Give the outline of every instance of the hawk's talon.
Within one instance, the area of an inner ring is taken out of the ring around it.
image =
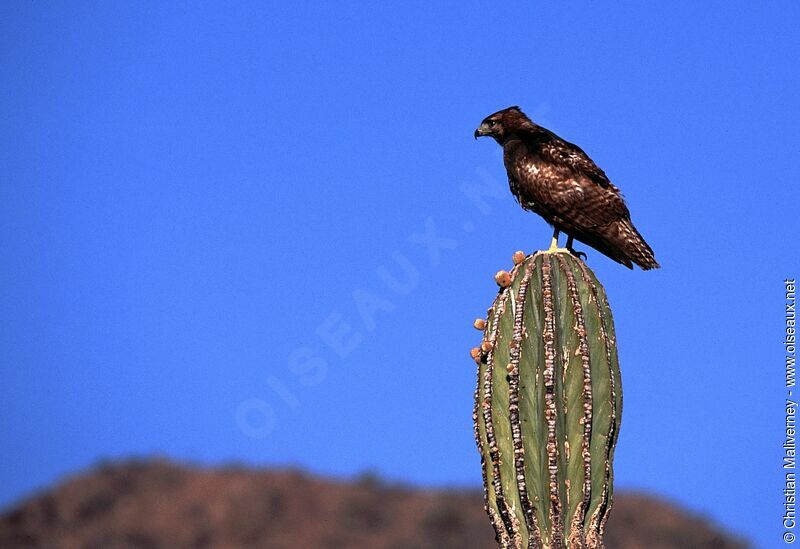
[[[569,252],[571,254],[579,259],[584,260],[587,258],[587,254],[583,252],[575,250],[573,247],[573,243],[574,239],[572,236],[569,236],[567,241],[566,248]]]
[[[568,251],[575,257],[584,261],[587,259],[587,254],[584,252],[575,250],[571,248],[568,248]]]

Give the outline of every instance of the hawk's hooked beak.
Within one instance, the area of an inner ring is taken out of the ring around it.
[[[474,138],[477,139],[478,137],[491,135],[491,131],[486,123],[482,123],[475,131],[474,134]]]

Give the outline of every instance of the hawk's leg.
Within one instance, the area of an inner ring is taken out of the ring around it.
[[[552,239],[550,246],[548,250],[550,252],[554,251],[558,249],[558,240],[559,234],[560,232],[558,228],[554,228],[554,231]]]
[[[576,257],[583,260],[587,259],[587,253],[578,251],[573,248],[573,242],[574,238],[570,235],[567,240],[566,247],[569,252]]]
[[[565,248],[558,248],[558,239],[560,232],[559,228],[554,228],[554,232],[550,246],[545,253],[557,253],[569,251]]]

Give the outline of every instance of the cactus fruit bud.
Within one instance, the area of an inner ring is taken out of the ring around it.
[[[489,353],[493,348],[493,345],[491,341],[485,340],[481,343],[480,350],[485,353]]]
[[[513,254],[512,258],[515,265],[517,265],[521,263],[525,260],[526,256],[524,252],[522,251],[517,251]]]
[[[484,343],[491,343],[478,364],[478,387],[475,397],[475,435],[481,456],[486,507],[501,547],[519,549],[525,548],[602,547],[602,537],[613,496],[613,457],[622,411],[622,392],[613,321],[604,290],[590,268],[567,252],[539,252],[515,266],[512,277],[502,270],[496,277],[501,286],[487,322]]]
[[[506,270],[500,270],[495,274],[494,278],[496,282],[500,287],[505,288],[511,285],[511,276]]]
[[[473,323],[474,328],[478,330],[483,331],[485,328],[486,323],[484,319],[480,318],[477,318]]]
[[[474,360],[478,361],[480,360],[481,352],[479,348],[475,347],[470,350],[470,354],[473,359]]]

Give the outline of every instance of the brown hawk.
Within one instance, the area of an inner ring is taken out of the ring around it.
[[[515,105],[486,117],[474,134],[475,138],[486,136],[492,137],[503,147],[505,164],[512,193],[523,208],[537,213],[555,228],[550,250],[557,249],[559,231],[568,234],[567,249],[572,253],[578,255],[572,246],[573,238],[592,247],[614,260],[632,269],[633,262],[645,270],[659,268],[652,250],[631,222],[630,213],[619,190],[583,150],[533,122]]]

